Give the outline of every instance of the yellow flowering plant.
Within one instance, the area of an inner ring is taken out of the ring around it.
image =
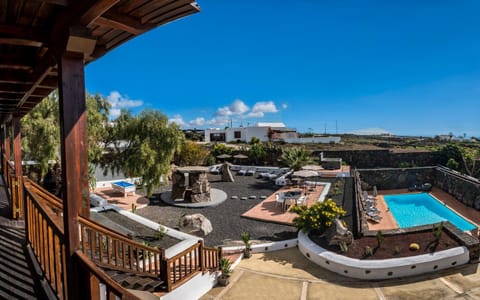
[[[302,206],[296,206],[292,207],[290,211],[298,214],[298,216],[294,218],[293,223],[299,230],[303,230],[305,232],[311,231],[315,231],[320,234],[324,232],[328,227],[332,226],[334,219],[342,217],[346,215],[346,211],[342,208],[336,205],[336,204],[331,198],[323,202],[319,202],[310,207]]]

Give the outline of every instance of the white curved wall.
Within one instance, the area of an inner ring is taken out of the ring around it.
[[[385,279],[417,275],[449,268],[455,266],[466,264],[469,260],[469,253],[466,247],[459,247],[437,252],[415,256],[390,259],[380,260],[364,260],[354,259],[328,251],[316,244],[308,238],[308,234],[300,232],[298,236],[298,246],[301,253],[311,261],[324,268],[347,277],[370,280],[373,279]]]

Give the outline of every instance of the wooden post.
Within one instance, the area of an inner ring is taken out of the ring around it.
[[[23,192],[22,185],[22,166],[21,143],[20,120],[20,116],[16,114],[13,118],[13,151],[15,171],[15,186],[12,188],[16,190],[15,194],[12,190],[12,194],[18,199],[11,199],[17,204],[16,211],[13,212],[13,218],[23,218],[23,210],[22,205],[23,207],[22,190]]]
[[[5,149],[5,153],[7,160],[10,160],[10,154],[11,156],[10,147],[10,129],[8,124],[9,123],[5,124],[4,145]]]
[[[5,124],[2,124],[0,128],[0,158],[2,169],[2,175],[4,171],[3,169],[4,167],[4,160],[3,155],[5,152],[5,145],[4,134]]]
[[[84,57],[83,53],[66,52],[59,55],[58,61],[59,71],[59,101],[60,111],[61,145],[63,193],[63,214],[66,245],[66,252],[68,299],[81,299],[80,292],[83,289],[80,276],[76,267],[74,258],[75,252],[80,247],[78,218],[79,214],[87,218],[89,217],[88,161],[87,144],[87,115],[85,95],[84,68]]]
[[[10,135],[9,131],[10,131],[8,123],[6,123],[5,126],[4,136],[4,140],[5,154],[6,160],[4,163],[5,168],[4,173],[4,179],[6,187],[8,190],[10,179],[10,177],[8,173],[9,171],[7,164],[10,160],[10,154],[11,156],[10,149]]]

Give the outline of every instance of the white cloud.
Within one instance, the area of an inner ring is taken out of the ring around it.
[[[219,126],[227,125],[229,123],[229,119],[228,119],[224,117],[214,117],[206,122],[206,124],[210,125]]]
[[[350,134],[361,135],[391,135],[392,133],[387,131],[387,130],[380,128],[366,128],[364,129],[360,129],[349,132]]]
[[[112,108],[110,110],[110,118],[113,119],[114,119],[120,116],[121,110],[122,109]]]
[[[241,100],[240,99],[236,99],[233,103],[228,106],[222,107],[217,109],[216,116],[220,116],[225,117],[233,115],[241,115],[248,111],[249,107]]]
[[[274,102],[272,101],[263,101],[259,102],[256,102],[251,111],[247,116],[250,117],[263,117],[265,113],[274,113],[278,112],[278,110]]]
[[[193,127],[197,127],[205,125],[206,122],[204,118],[202,117],[197,117],[196,119],[189,121],[189,125]]]
[[[122,108],[131,108],[138,107],[143,105],[143,101],[141,100],[135,100],[129,99],[127,95],[122,95],[117,91],[111,91],[109,95],[107,96],[107,100],[111,105],[111,109],[110,118],[115,118],[119,116]]]
[[[288,105],[287,104],[283,104],[281,105],[282,109],[287,109],[288,107]]]
[[[169,119],[168,122],[171,123],[175,123],[179,126],[181,127],[185,125],[185,121],[184,121],[182,116],[178,114],[174,115],[174,117]]]

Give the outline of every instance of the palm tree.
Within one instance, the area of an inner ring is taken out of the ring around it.
[[[310,152],[306,151],[303,147],[292,147],[294,148],[284,149],[281,158],[284,164],[295,171],[300,169],[304,166],[313,163],[313,158],[311,157]]]

